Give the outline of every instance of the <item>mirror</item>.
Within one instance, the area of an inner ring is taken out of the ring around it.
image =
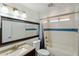
[[[1,17],[2,23],[2,43],[10,42],[18,40],[23,40],[31,37],[38,36],[38,27],[39,25],[38,24],[40,23],[30,22],[22,20],[13,19],[11,18]]]

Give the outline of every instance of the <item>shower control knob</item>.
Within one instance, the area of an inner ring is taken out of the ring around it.
[[[45,41],[48,42],[48,40]]]
[[[44,38],[47,39],[47,36]]]

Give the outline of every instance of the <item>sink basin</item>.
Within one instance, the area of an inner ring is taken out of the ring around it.
[[[27,50],[26,48],[20,48],[16,50],[11,53],[10,53],[7,55],[14,56],[19,56],[24,54],[28,51]]]

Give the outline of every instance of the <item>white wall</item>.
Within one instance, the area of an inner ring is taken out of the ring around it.
[[[17,10],[25,11],[27,15],[27,19],[26,20],[35,22],[39,22],[39,13],[37,13],[37,12],[32,10],[29,8],[25,7],[22,5],[20,4],[22,3],[7,3],[8,6],[13,7],[19,9]]]
[[[77,44],[76,42],[78,49],[77,47],[78,52],[77,50],[78,54],[79,57],[79,13],[76,13],[75,15],[76,25],[78,29],[78,33],[77,37],[78,39],[77,40]]]
[[[45,33],[47,32],[49,32],[49,34],[47,33],[47,34],[45,34],[45,37],[46,35],[49,35],[49,37],[47,38],[48,42],[45,43],[48,44],[47,46],[48,49],[51,52],[52,55],[63,56],[64,55],[64,56],[69,56],[70,55],[72,56],[72,55],[78,55],[78,52],[79,50],[78,50],[79,48],[78,48],[78,44],[79,44],[78,41],[79,41],[79,39],[78,39],[79,37],[78,37],[79,35],[78,32],[69,32],[69,31],[45,31]],[[71,20],[70,21],[62,21],[62,22],[51,22],[51,23],[49,22],[49,23],[46,23],[44,24],[44,28],[55,28],[56,29],[56,28],[77,28],[78,29],[79,28],[79,25],[78,25],[79,24],[79,17],[78,17],[79,13],[78,14],[73,14],[73,15],[72,14],[70,18]],[[48,24],[48,26],[45,25]],[[52,46],[49,46],[49,45],[52,45]],[[53,41],[51,42],[51,41]],[[52,20],[52,19],[51,19]],[[50,34],[50,35],[49,34]]]

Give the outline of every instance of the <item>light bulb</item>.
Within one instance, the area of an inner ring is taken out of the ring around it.
[[[2,7],[1,5],[1,12],[4,13],[9,13],[8,7],[3,5]]]
[[[18,10],[14,10],[13,15],[17,17],[18,15],[19,17],[19,11]]]
[[[25,19],[27,16],[25,13],[22,13],[21,16],[21,18]]]

